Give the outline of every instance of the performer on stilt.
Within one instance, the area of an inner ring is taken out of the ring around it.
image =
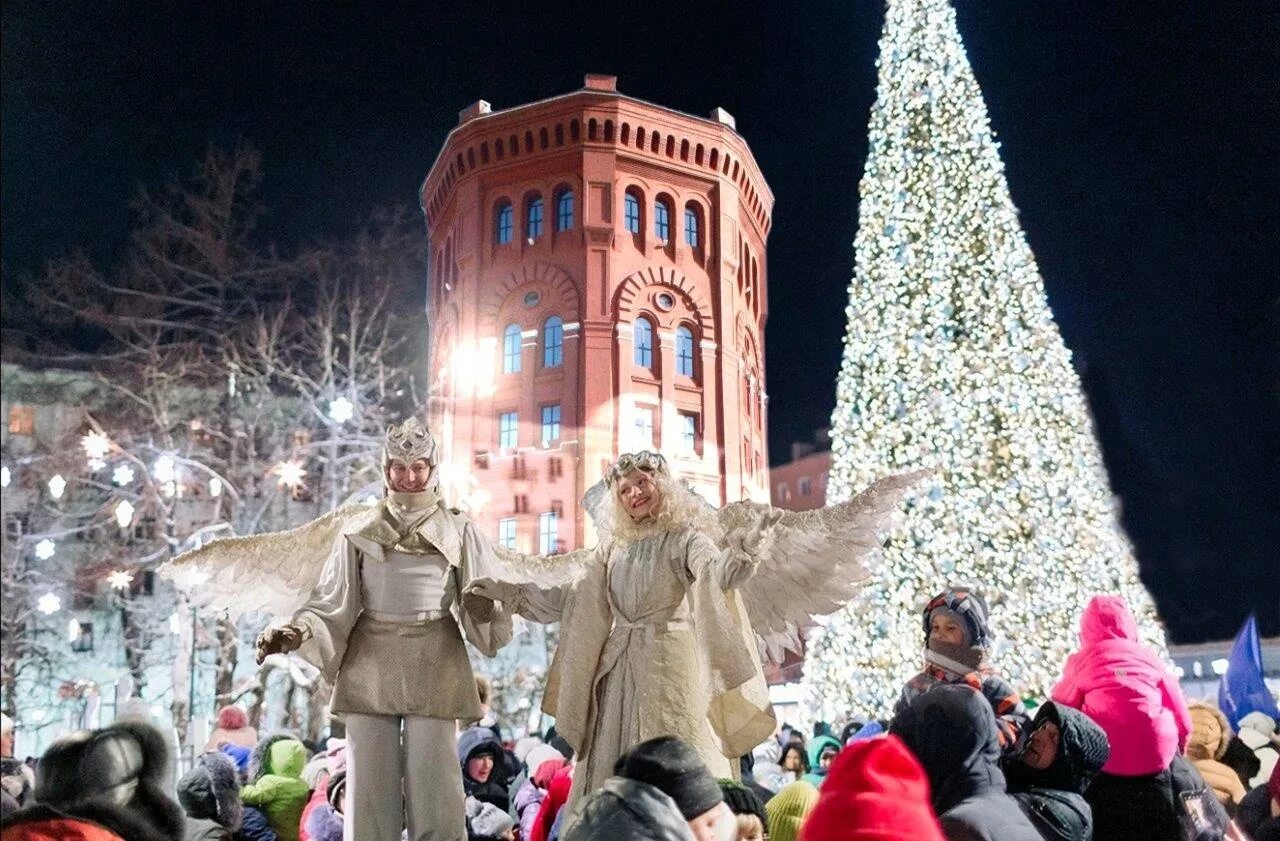
[[[692,744],[715,777],[736,776],[737,760],[773,734],[776,724],[761,669],[760,643],[778,660],[785,648],[798,648],[800,630],[812,625],[812,616],[832,613],[848,601],[868,576],[867,562],[880,549],[880,531],[919,473],[886,478],[845,504],[803,513],[782,512],[763,505],[738,503],[716,510],[671,474],[665,459],[655,452],[624,454],[582,501],[599,535],[598,547],[550,557],[519,555],[497,547],[498,556],[522,581],[477,579],[469,589],[535,622],[561,622],[560,639],[542,705],[580,757],[569,808],[613,774],[615,760],[629,749],[653,736],[674,735]]]
[[[294,651],[321,669],[334,688],[330,711],[344,718],[347,736],[347,808],[344,821],[345,841],[399,841],[407,824],[409,841],[466,841],[462,777],[455,754],[457,721],[478,721],[481,707],[463,636],[489,657],[511,639],[511,616],[480,595],[462,596],[472,579],[497,574],[492,548],[462,513],[447,508],[439,497],[436,446],[431,434],[414,418],[387,431],[382,463],[387,495],[376,505],[349,505],[289,532],[221,540],[178,557],[164,572],[177,580],[195,573],[210,576],[200,587],[207,601],[227,603],[239,612],[260,608],[291,617],[286,625],[268,628],[258,639],[258,663],[269,655]]]

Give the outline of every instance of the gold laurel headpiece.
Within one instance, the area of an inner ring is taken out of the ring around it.
[[[661,454],[650,451],[623,454],[608,470],[604,478],[606,486],[611,487],[624,476],[635,470],[639,470],[652,474],[670,475],[666,459]]]

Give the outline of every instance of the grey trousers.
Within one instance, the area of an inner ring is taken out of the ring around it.
[[[466,841],[462,775],[456,752],[457,732],[455,720],[410,716],[358,714],[345,714],[347,739],[347,791],[343,841],[399,841],[407,825],[409,841]]]

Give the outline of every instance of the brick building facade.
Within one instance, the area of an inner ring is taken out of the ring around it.
[[[430,234],[431,275],[428,305],[434,385],[428,418],[442,445],[446,491],[468,508],[490,537],[521,551],[568,551],[589,542],[577,502],[619,452],[653,448],[667,456],[676,472],[714,503],[768,497],[763,341],[767,296],[765,249],[773,197],[745,142],[721,108],[707,120],[620,95],[614,77],[588,76],[582,90],[497,112],[481,101],[463,111],[420,189]]]

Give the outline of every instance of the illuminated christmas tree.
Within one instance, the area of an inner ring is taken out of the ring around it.
[[[1117,526],[1114,504],[1079,381],[1047,304],[1043,284],[1010,197],[981,93],[962,47],[953,10],[946,0],[889,0],[880,47],[878,94],[871,116],[845,346],[832,429],[834,458],[827,502],[840,501],[886,473],[924,465],[937,467],[939,476],[909,498],[903,526],[888,541],[883,572],[852,608],[834,618],[812,647],[807,672],[815,710],[829,717],[853,710],[880,714],[890,709],[904,681],[920,668],[924,641],[920,610],[927,599],[950,583],[979,585],[990,599],[997,644],[991,659],[1016,687],[1037,695],[1047,691],[1076,641],[1079,614],[1092,593],[1119,593],[1127,598],[1151,643],[1164,644],[1149,597],[1138,580],[1130,546]]]

